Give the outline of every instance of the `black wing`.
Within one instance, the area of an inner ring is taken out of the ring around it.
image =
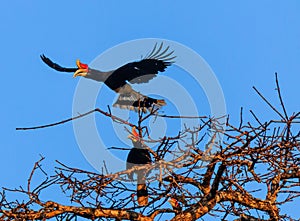
[[[163,49],[163,43],[157,48],[157,43],[148,56],[137,62],[132,62],[125,65],[117,69],[112,73],[111,78],[119,79],[117,80],[122,83],[123,81],[124,85],[127,80],[131,83],[147,83],[156,76],[158,72],[162,72],[175,61],[171,61],[177,56],[170,57],[175,51],[169,51],[169,46]]]
[[[77,70],[77,68],[68,68],[62,67],[59,65],[50,60],[49,58],[44,55],[39,56],[41,57],[42,61],[46,64],[51,68],[57,70],[55,71],[64,72],[76,72]]]

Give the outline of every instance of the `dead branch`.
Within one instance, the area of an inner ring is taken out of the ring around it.
[[[205,216],[211,216],[216,219],[243,220],[297,220],[281,210],[282,205],[300,199],[300,134],[295,124],[299,123],[300,111],[289,115],[285,108],[276,74],[277,95],[280,101],[283,114],[273,105],[255,88],[254,89],[270,108],[278,114],[279,119],[262,120],[251,110],[250,112],[254,118],[254,123],[244,121],[241,108],[239,126],[234,126],[227,119],[226,130],[219,126],[216,119],[209,118],[200,120],[200,124],[193,128],[186,128],[176,135],[162,138],[155,140],[151,138],[144,123],[150,117],[158,116],[154,109],[149,115],[139,112],[137,125],[112,115],[110,111],[106,112],[97,109],[67,120],[52,124],[37,127],[16,129],[35,129],[62,124],[85,116],[94,112],[99,112],[117,122],[130,127],[137,126],[140,141],[146,144],[157,144],[152,148],[147,147],[154,160],[151,164],[137,166],[111,174],[104,167],[102,174],[68,166],[58,161],[54,171],[49,176],[42,168],[41,164],[43,157],[35,163],[28,180],[26,188],[9,189],[5,188],[0,195],[0,220],[44,220],[52,218],[59,220],[74,220],[78,217],[82,217],[92,220],[112,219],[117,220],[196,220]],[[135,186],[127,176],[138,170],[146,171],[149,201],[147,206],[138,206]],[[63,193],[70,203],[63,203],[54,199],[50,201],[44,198],[42,193],[50,188]],[[9,201],[7,195],[12,194],[24,194],[23,200]],[[218,142],[216,138],[220,132],[224,135],[224,139]],[[33,186],[33,180],[43,180],[37,186]],[[128,148],[113,147],[119,151],[128,151]],[[170,115],[160,115],[166,117]]]

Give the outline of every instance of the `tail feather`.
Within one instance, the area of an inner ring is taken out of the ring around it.
[[[138,111],[136,110],[140,109],[144,112],[145,112],[154,106],[159,108],[162,106],[166,105],[166,102],[162,99],[156,99],[146,96],[143,95],[136,92],[132,92],[130,93],[126,93],[120,94],[117,100],[113,105],[114,107],[118,107],[122,109],[126,109]]]
[[[143,172],[138,172],[137,175],[137,197],[138,203],[140,206],[144,206],[148,205],[148,193],[147,186],[145,181],[145,177]]]

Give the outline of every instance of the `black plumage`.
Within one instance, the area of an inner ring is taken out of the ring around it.
[[[44,55],[39,56],[41,57],[42,61],[48,65],[50,67],[56,70],[56,71],[63,72],[68,72],[73,73],[71,72],[76,72],[78,68],[66,68],[59,65],[50,60],[49,58]]]
[[[129,82],[133,84],[146,83],[148,82],[155,77],[159,73],[157,72],[162,72],[172,63],[161,60],[155,59],[143,59],[143,60],[136,62],[132,62],[124,65],[112,72],[112,73],[104,82],[107,86],[113,90],[115,90],[122,87]]]
[[[136,166],[143,166],[149,164],[151,164],[151,156],[147,146],[145,145],[143,141],[141,141],[138,133],[136,131],[134,126],[132,129],[132,135],[129,136],[130,140],[131,139],[134,146],[130,151],[127,158],[126,167],[127,170],[131,169]],[[149,172],[150,171],[145,168],[141,169],[137,168],[135,168],[135,170],[128,173],[128,175],[129,179],[133,180],[133,178],[134,172],[137,176],[137,194],[138,204],[141,206],[146,206],[148,203],[148,192],[146,183],[146,179]]]
[[[139,148],[135,147],[138,145],[141,146],[139,141],[133,141],[134,144],[138,144],[130,150],[130,151],[127,158],[126,167],[127,170],[130,169],[135,166],[141,166],[152,163],[151,162],[151,157],[149,151],[146,149]],[[146,169],[139,169],[128,174],[129,179],[133,180],[133,174],[136,173],[137,177],[137,188],[136,192],[138,204],[141,206],[146,206],[148,203],[148,198],[149,196],[146,181],[147,173],[148,173]]]
[[[173,59],[177,56],[171,56],[175,51],[169,51],[169,47],[163,48],[163,42],[158,47],[157,43],[149,54],[139,61],[131,62],[120,67],[115,70],[107,71],[102,71],[90,68],[86,65],[77,60],[77,68],[68,68],[60,66],[52,61],[44,55],[41,55],[41,59],[50,67],[61,72],[75,72],[74,77],[80,76],[104,83],[111,89],[120,94],[120,95],[114,105],[126,109],[135,109],[141,108],[144,112],[154,105],[160,107],[166,104],[164,100],[160,100],[148,97],[139,93],[132,89],[132,88],[128,83],[134,84],[145,83],[156,77],[159,72],[164,72],[167,67],[174,63]]]
[[[137,100],[133,101],[130,99],[128,99],[128,97],[130,98],[131,94],[129,93],[125,93],[127,94],[121,94],[118,99],[117,104],[121,106],[131,106],[135,108],[143,107],[148,108],[152,107],[152,105],[158,103],[159,101],[159,100],[149,97],[145,97],[145,98],[141,100]]]
[[[146,149],[142,149],[133,147],[130,151],[127,157],[126,166],[127,171],[129,169],[130,169],[135,166],[140,166],[151,163],[151,157],[149,151]],[[128,174],[128,175],[131,180],[133,180],[133,173]]]

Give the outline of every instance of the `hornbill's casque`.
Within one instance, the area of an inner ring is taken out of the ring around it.
[[[177,56],[171,56],[175,51],[169,51],[169,46],[163,49],[163,42],[159,46],[155,45],[152,51],[145,57],[142,60],[128,63],[114,70],[108,71],[103,71],[92,69],[86,64],[81,63],[78,59],[76,62],[78,68],[65,68],[53,62],[47,57],[45,55],[41,55],[41,59],[50,67],[61,72],[75,72],[73,76],[75,77],[80,76],[101,82],[103,82],[111,89],[120,94],[117,100],[113,106],[116,106],[125,109],[137,110],[139,107],[144,112],[154,105],[160,107],[166,104],[164,100],[154,99],[141,94],[134,90],[132,88],[128,83],[147,83],[152,79],[160,72],[164,72],[167,67],[171,65],[175,61],[171,61]]]
[[[140,139],[140,138],[139,134],[135,131],[135,127],[132,128],[132,133],[129,137],[132,141],[134,147],[131,149],[127,157],[126,166],[126,170],[130,169],[135,166],[140,166],[151,163],[151,157],[146,145]],[[144,169],[139,169],[141,170],[136,170],[128,175],[129,179],[133,180],[133,176],[135,172],[137,175],[137,194],[138,204],[141,206],[146,206],[148,203],[148,194],[146,182],[146,177],[148,172]]]

